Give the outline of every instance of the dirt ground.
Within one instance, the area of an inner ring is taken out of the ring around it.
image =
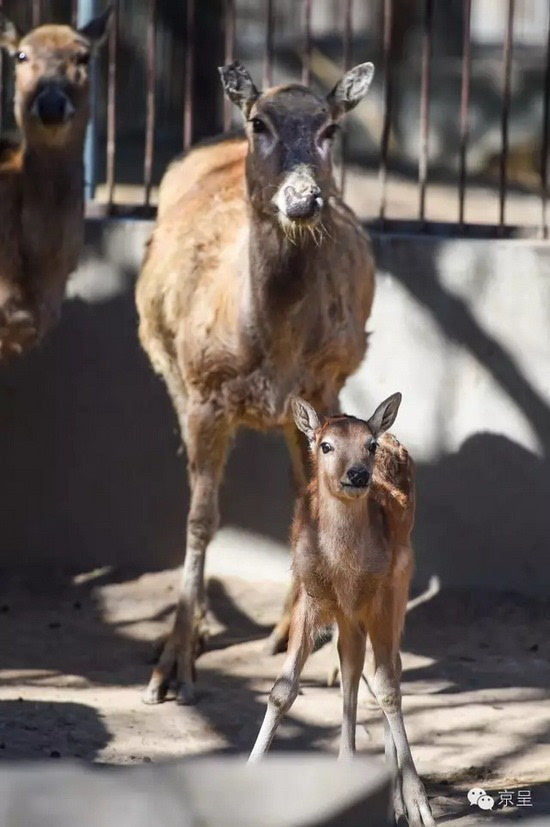
[[[217,567],[215,555],[208,585],[213,618],[209,649],[199,660],[200,699],[196,707],[180,707],[169,701],[157,707],[144,706],[139,699],[153,659],[154,643],[169,625],[178,576],[173,571],[141,574],[103,569],[75,576],[53,571],[3,575],[0,600],[0,760],[70,758],[116,765],[163,761],[203,753],[245,753],[252,746],[262,715],[267,694],[284,656],[269,657],[261,653],[262,641],[278,615],[285,589],[284,575],[261,581],[254,579],[254,571],[269,575],[270,567],[249,567],[227,574],[227,562]],[[508,807],[500,813],[513,819],[550,813],[550,605],[507,594],[441,591],[409,611],[405,639],[403,684],[405,717],[413,750],[439,822],[462,826],[481,824],[495,815],[467,805],[466,791],[479,785],[500,801],[500,791],[507,790],[516,804],[519,790],[529,790],[532,807]],[[339,689],[324,686],[333,648],[326,645],[313,654],[304,671],[301,693],[276,739],[274,750],[337,750],[340,703]],[[383,756],[381,717],[365,689],[359,701],[358,750]]]

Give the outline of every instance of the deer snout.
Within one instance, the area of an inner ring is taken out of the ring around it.
[[[280,212],[287,218],[291,220],[306,220],[315,218],[320,212],[324,203],[321,190],[308,171],[299,169],[290,173],[279,189],[274,199],[274,203]]]
[[[75,109],[71,101],[64,91],[57,86],[53,84],[43,88],[35,98],[30,110],[31,114],[36,117],[46,126],[60,125],[68,121],[74,113]]]
[[[353,466],[347,472],[347,478],[348,484],[356,488],[364,488],[369,484],[371,475],[368,469],[363,466]]]

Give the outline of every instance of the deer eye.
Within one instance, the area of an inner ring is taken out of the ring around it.
[[[333,450],[333,448],[330,444],[326,442],[322,442],[320,445],[321,449],[324,454],[326,454]]]
[[[338,124],[334,123],[327,126],[323,131],[321,135],[322,139],[330,140],[334,139],[335,135],[336,135],[340,128]]]
[[[377,443],[375,441],[371,441],[368,447],[369,453],[374,454],[375,454],[376,451],[378,446],[377,447]]]
[[[267,127],[265,123],[259,118],[251,118],[250,122],[252,126],[252,129],[255,134],[261,134],[267,132]]]
[[[22,51],[20,51],[20,52],[16,54],[16,61],[20,63],[25,62],[28,60],[28,56],[26,52]]]
[[[75,63],[80,66],[85,66],[89,64],[90,58],[90,54],[87,52],[83,52],[76,55],[75,59]]]

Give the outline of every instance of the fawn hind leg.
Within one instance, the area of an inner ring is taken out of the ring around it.
[[[434,827],[435,823],[423,784],[418,775],[411,752],[403,720],[401,700],[399,646],[406,608],[409,577],[394,575],[394,580],[381,584],[366,617],[368,634],[371,641],[374,660],[374,673],[370,684],[387,723],[385,730],[386,738],[386,755],[391,765],[397,763],[399,782],[396,786],[394,801],[397,816],[406,814],[410,827]]]
[[[206,608],[204,569],[206,549],[217,528],[219,518],[218,503],[218,492],[225,459],[229,434],[225,419],[209,406],[188,400],[184,425],[184,438],[187,445],[191,499],[187,525],[187,537],[185,558],[182,570],[174,624],[143,697],[145,703],[159,703],[164,699],[168,683],[175,667],[177,679],[177,703],[188,704],[195,702],[195,660]]]
[[[262,725],[249,758],[249,762],[253,762],[259,759],[268,751],[276,731],[284,714],[290,709],[298,694],[299,688],[299,679],[304,665],[313,648],[315,633],[318,627],[317,619],[304,591],[300,590],[298,597],[293,609],[287,655],[281,672],[276,680],[270,693],[267,707]]]

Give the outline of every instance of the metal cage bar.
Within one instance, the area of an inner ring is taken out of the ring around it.
[[[234,61],[235,39],[235,0],[225,0],[224,64],[227,65]],[[224,94],[223,103],[223,126],[225,132],[231,128],[233,105]]]
[[[418,216],[421,223],[425,224],[425,209],[429,159],[430,99],[430,84],[432,49],[433,5],[433,0],[425,0],[425,5],[423,25],[423,36],[421,82],[420,115],[420,146],[418,170],[419,200]]]
[[[187,0],[186,7],[185,55],[185,81],[184,104],[183,148],[185,152],[191,147],[193,132],[193,100],[194,78],[194,51],[195,29],[195,0]]]
[[[383,122],[379,161],[379,179],[380,193],[379,216],[382,229],[386,218],[387,196],[388,158],[391,123],[393,89],[392,84],[392,69],[391,65],[392,47],[393,5],[393,0],[384,0],[383,19],[383,62],[384,84],[384,103]]]
[[[147,24],[146,61],[146,124],[143,178],[144,182],[144,205],[149,206],[152,184],[152,176],[154,149],[156,112],[156,0],[150,0],[149,15]]]
[[[513,41],[513,32],[515,0],[508,0],[507,18],[503,49],[503,70],[502,93],[501,126],[501,152],[499,168],[499,226],[502,230],[505,224],[505,215],[507,188],[507,170],[509,146],[509,119],[511,92],[511,72]]]
[[[464,0],[464,17],[461,84],[460,115],[460,138],[459,161],[459,201],[458,220],[460,227],[464,227],[467,165],[467,153],[469,133],[469,115],[471,72],[471,0]]]
[[[267,0],[266,11],[266,32],[264,50],[263,84],[264,88],[272,86],[273,82],[273,67],[274,45],[274,0]]]
[[[311,26],[312,4],[312,0],[304,0],[304,43],[302,57],[302,83],[309,86],[311,78]]]
[[[116,147],[116,80],[117,58],[118,20],[118,8],[115,4],[109,35],[108,48],[108,66],[107,113],[106,165],[107,198],[110,209],[114,201],[115,173]]]
[[[550,149],[549,145],[550,139],[550,11],[548,17],[548,26],[546,52],[546,60],[543,93],[543,111],[542,128],[541,151],[541,234],[544,239],[547,239],[549,235],[547,210],[548,194],[548,175],[550,160]]]

